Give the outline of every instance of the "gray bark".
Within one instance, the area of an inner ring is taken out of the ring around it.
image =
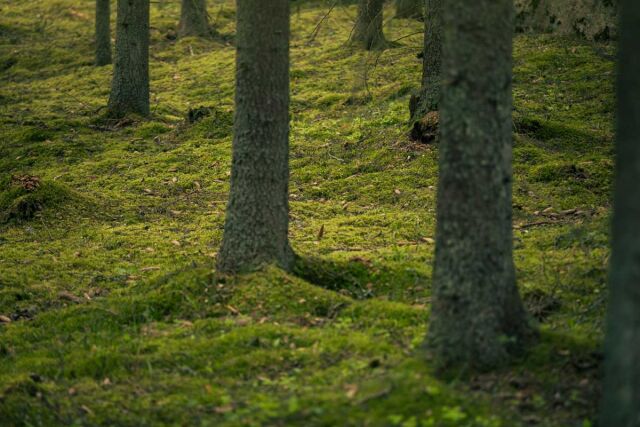
[[[441,62],[442,52],[442,0],[425,0],[426,13],[424,42],[422,84],[419,94],[411,99],[410,109],[411,119],[414,123],[431,111],[437,111],[440,97]]]
[[[521,31],[534,30],[532,31],[552,32],[563,35],[575,35],[592,40],[604,40],[617,37],[618,27],[618,0],[515,0],[517,14],[516,25],[517,30]]]
[[[266,263],[274,263],[285,269],[293,268],[294,255],[288,240],[289,123],[289,0],[237,0],[237,28],[236,41],[237,51],[234,132],[230,198],[228,204],[222,245],[218,257],[218,270],[225,272],[240,272],[255,269]]]
[[[194,36],[209,36],[209,24],[207,11],[206,0],[182,0],[181,9],[181,15],[179,27],[179,37]]]
[[[441,139],[438,192],[436,246],[431,317],[427,342],[431,357],[439,369],[483,370],[495,367],[505,362],[511,353],[519,349],[532,334],[516,285],[512,248],[512,89],[512,40],[514,11],[512,0],[450,0],[443,12],[443,63],[442,96],[440,103],[440,125]]]
[[[117,17],[115,55],[115,60],[111,91],[108,108],[109,115],[113,117],[122,117],[131,112],[145,116],[149,115],[149,0],[117,0]]]
[[[408,18],[418,18],[422,17],[423,11],[423,0],[396,0],[396,12],[395,17],[403,19]]]
[[[95,64],[98,66],[103,66],[111,63],[111,42],[110,19],[110,0],[96,0],[95,25],[96,49],[96,53]]]
[[[612,249],[609,280],[610,296],[606,331],[604,396],[600,418],[600,427],[640,427],[640,189],[637,184],[640,180],[640,82],[640,57],[637,52],[640,35],[640,3],[636,0],[622,0],[621,5],[617,101],[618,105],[617,123],[616,171],[612,233]]]
[[[351,42],[361,46],[368,50],[378,49],[384,47],[386,43],[383,31],[383,10],[384,0],[359,0],[356,22],[351,38]]]

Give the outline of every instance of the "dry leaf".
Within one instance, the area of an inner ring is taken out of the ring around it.
[[[11,323],[12,321],[9,317],[2,315],[0,315],[0,323]]]
[[[227,413],[233,411],[233,406],[230,404],[225,405],[219,406],[214,408],[214,412],[218,414],[222,414]]]
[[[94,413],[90,408],[85,405],[82,405],[80,408],[89,415],[92,416],[94,415]]]
[[[70,302],[78,303],[82,302],[82,299],[71,293],[66,291],[63,291],[59,292],[58,297],[63,300],[72,301]]]
[[[324,225],[321,225],[320,229],[317,235],[317,240],[321,240],[323,238],[325,229]]]
[[[345,386],[346,391],[345,395],[346,393],[347,398],[352,399],[354,398],[358,391],[358,386],[354,384],[349,384]]]

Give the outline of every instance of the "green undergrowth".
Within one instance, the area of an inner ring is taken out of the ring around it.
[[[0,425],[81,425],[468,426],[589,426],[598,400],[613,157],[613,46],[550,36],[518,35],[514,51],[514,247],[519,286],[529,312],[541,327],[541,340],[532,350],[502,370],[445,383],[434,378],[421,350],[428,323],[437,177],[437,147],[411,142],[408,137],[408,98],[420,83],[421,22],[387,19],[384,28],[391,48],[370,54],[347,46],[356,7],[342,2],[323,20],[330,2],[296,2],[292,9],[290,237],[299,259],[291,275],[273,268],[235,278],[216,274],[214,261],[221,239],[230,178],[234,75],[234,5],[228,0],[209,4],[216,34],[210,39],[173,40],[179,10],[175,1],[152,4],[151,61],[152,116],[111,121],[103,118],[112,67],[92,67],[92,2],[37,0],[25,4],[0,0],[0,316]]]

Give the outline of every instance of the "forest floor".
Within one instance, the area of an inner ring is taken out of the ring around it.
[[[92,425],[337,426],[591,426],[599,395],[613,161],[614,46],[545,35],[518,35],[515,41],[514,239],[519,288],[530,313],[540,322],[540,343],[503,370],[444,383],[434,378],[420,349],[428,324],[438,146],[415,143],[408,138],[408,97],[420,83],[421,22],[389,19],[384,28],[391,48],[371,54],[346,46],[356,8],[338,6],[318,28],[329,2],[306,2],[294,7],[292,18],[291,242],[301,259],[294,275],[273,269],[234,278],[215,274],[214,258],[220,243],[229,183],[234,77],[234,11],[230,0],[212,2],[210,12],[218,33],[211,39],[172,40],[178,14],[178,2],[152,6],[151,84],[153,117],[107,122],[101,116],[109,94],[111,67],[92,67],[93,3],[67,0],[0,1],[0,424],[12,426]],[[187,111],[201,107],[201,120],[188,122]]]

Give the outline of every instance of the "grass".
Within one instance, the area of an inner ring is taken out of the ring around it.
[[[314,40],[309,37],[329,6],[321,2],[299,2],[292,14],[291,242],[301,258],[293,276],[273,268],[236,278],[216,274],[213,261],[221,240],[228,185],[233,112],[234,10],[231,1],[221,0],[209,5],[218,35],[212,39],[169,40],[179,15],[176,2],[152,7],[151,80],[153,113],[150,119],[114,124],[97,119],[108,97],[111,67],[92,67],[92,4],[65,0],[35,0],[24,4],[1,1],[0,36],[0,313],[13,321],[0,324],[0,418],[2,425],[192,425],[517,426],[589,426],[596,407],[600,381],[600,352],[605,297],[613,149],[613,64],[597,53],[614,47],[552,36],[520,35],[515,40],[514,232],[519,288],[542,331],[540,343],[523,357],[498,372],[446,383],[434,379],[420,350],[428,322],[437,176],[437,147],[417,144],[408,140],[408,96],[420,82],[420,22],[391,19],[384,28],[390,41],[416,32],[382,53],[368,54],[346,46],[356,8],[341,5],[327,18]],[[207,106],[205,116],[191,124],[187,111]],[[25,188],[23,177],[38,177],[38,188]]]

